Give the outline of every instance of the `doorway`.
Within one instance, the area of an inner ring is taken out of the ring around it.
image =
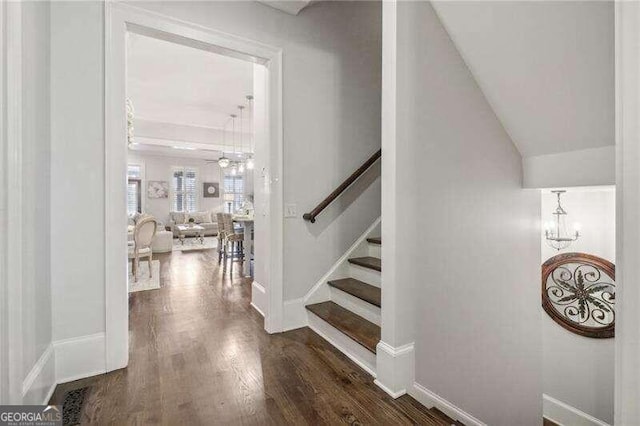
[[[128,5],[106,3],[105,107],[106,157],[105,171],[106,217],[105,241],[106,310],[106,370],[110,371],[128,366],[129,335],[126,235],[122,230],[127,228],[127,133],[126,42],[129,34],[143,36],[242,60],[258,65],[256,73],[254,97],[263,100],[254,104],[256,149],[255,156],[255,223],[256,241],[264,241],[262,248],[256,247],[255,276],[252,286],[252,304],[265,316],[265,330],[270,333],[282,331],[283,286],[282,155],[282,123],[281,50],[276,48],[180,21]]]

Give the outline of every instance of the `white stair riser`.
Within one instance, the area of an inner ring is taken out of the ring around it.
[[[379,326],[381,323],[381,309],[378,307],[334,287],[331,287],[331,300],[346,309],[354,313]]]
[[[311,312],[307,311],[308,317],[308,323],[309,327],[365,370],[375,377],[376,375],[376,355],[365,348],[346,335]]]
[[[368,250],[369,254],[367,255],[378,258],[382,258],[382,254],[381,245],[369,243],[368,246]]]
[[[381,272],[371,269],[352,264],[349,264],[349,277],[356,279],[377,287],[381,287]]]

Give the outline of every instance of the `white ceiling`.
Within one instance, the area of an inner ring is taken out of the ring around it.
[[[433,6],[495,112],[523,156],[534,156],[614,145],[614,2],[584,1],[571,1],[567,2],[541,1],[528,2],[510,1],[479,2],[435,1]]]
[[[127,67],[127,94],[134,106],[135,118],[150,121],[200,127],[221,128],[231,113],[238,113],[237,105],[246,104],[245,96],[253,93],[253,64],[242,60],[221,55],[128,32]]]

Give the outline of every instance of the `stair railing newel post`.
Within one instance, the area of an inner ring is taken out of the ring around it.
[[[303,214],[303,219],[312,223],[315,223],[316,217],[350,186],[368,170],[377,160],[381,158],[381,150],[379,150],[374,154],[343,182],[328,196],[315,207],[311,212]]]

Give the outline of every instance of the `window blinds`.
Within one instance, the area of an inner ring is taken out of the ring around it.
[[[172,181],[172,211],[189,212],[193,212],[197,210],[197,198],[198,194],[197,189],[197,172],[195,169],[187,168],[176,168],[173,170]]]

